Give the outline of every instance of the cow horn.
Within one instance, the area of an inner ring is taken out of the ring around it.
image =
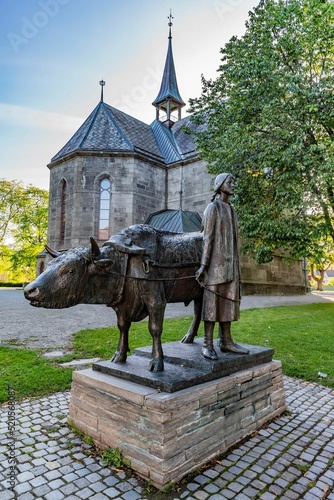
[[[59,252],[50,248],[48,245],[45,245],[45,249],[49,255],[50,255],[54,258],[55,258],[61,255],[61,252]]]
[[[96,241],[93,237],[90,237],[91,247],[91,252],[92,256],[97,257],[101,254],[99,247]]]

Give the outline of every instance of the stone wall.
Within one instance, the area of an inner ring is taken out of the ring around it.
[[[143,160],[137,159],[135,165],[134,185],[130,187],[133,201],[133,208],[131,220],[130,224],[144,224],[150,214],[162,210],[166,208],[166,169],[144,162]]]
[[[251,256],[245,255],[241,255],[240,261],[241,263],[242,287],[244,295],[290,295],[305,294],[307,290],[306,273],[307,267],[306,262],[302,259],[291,260],[288,264],[280,255],[275,255],[273,261],[267,264],[257,264]]]
[[[77,156],[56,165],[50,165],[50,195],[48,241],[49,246],[58,250],[88,245],[90,235],[98,239],[100,180],[107,176],[111,182],[111,200],[110,235],[116,233],[121,229],[135,223],[144,223],[150,213],[163,209],[166,204],[165,178],[166,174],[164,169],[143,161],[131,155],[127,156],[98,156],[86,154]],[[63,179],[67,183],[65,227],[65,239],[60,242],[61,206],[61,187]]]
[[[173,209],[180,209],[180,191],[182,191],[182,209],[197,212],[202,218],[203,212],[210,201],[213,193],[212,189],[215,176],[208,173],[205,162],[201,160],[187,162],[177,166],[168,168],[168,208]]]
[[[223,453],[259,428],[265,423],[281,414],[286,408],[281,365],[280,361],[273,361],[215,380],[170,394],[91,370],[74,371],[69,412],[71,422],[85,434],[92,437],[97,447],[104,449],[117,448],[122,450],[125,458],[130,460],[132,468],[142,477],[161,489],[170,483],[175,482],[218,455]]]

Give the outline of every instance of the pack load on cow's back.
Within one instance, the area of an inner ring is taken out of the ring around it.
[[[202,235],[200,232],[184,233],[178,233],[156,229],[148,225],[134,225],[123,229],[118,233],[112,236],[103,246],[112,246],[122,252],[130,254],[145,255],[150,258],[150,262],[153,266],[174,267],[199,265],[201,259],[202,247]]]

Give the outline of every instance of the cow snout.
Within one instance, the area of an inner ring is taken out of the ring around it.
[[[39,288],[37,287],[31,287],[31,285],[27,285],[24,289],[24,295],[27,300],[36,301],[38,298],[40,294]]]

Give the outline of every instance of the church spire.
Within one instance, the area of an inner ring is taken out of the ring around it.
[[[156,117],[158,121],[160,118],[160,111],[162,110],[166,115],[163,123],[169,128],[173,127],[174,122],[171,115],[173,111],[177,110],[179,120],[181,117],[181,109],[185,104],[180,95],[178,88],[174,63],[172,48],[172,38],[171,29],[173,24],[172,21],[173,17],[171,11],[169,17],[168,15],[169,22],[168,24],[169,28],[168,47],[166,60],[160,90],[157,97],[152,104],[156,107]]]

